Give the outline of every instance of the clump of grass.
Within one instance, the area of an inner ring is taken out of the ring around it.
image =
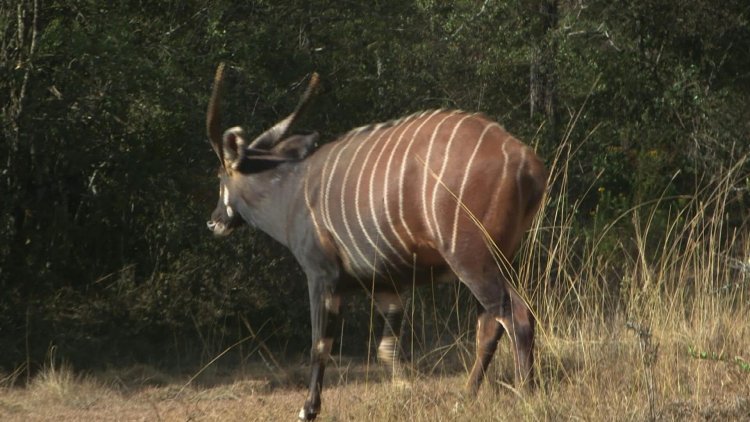
[[[57,362],[56,357],[56,349],[54,345],[50,350],[48,360],[40,372],[33,377],[27,389],[35,402],[40,404],[55,403],[78,408],[87,408],[97,401],[103,398],[105,394],[111,391],[92,378],[75,373],[72,367],[64,362]]]
[[[75,375],[72,369],[69,365],[63,362],[57,362],[56,355],[57,348],[53,345],[48,352],[48,361],[37,375],[33,378],[30,388],[41,396],[62,399],[69,395],[70,392],[75,389],[79,377]]]

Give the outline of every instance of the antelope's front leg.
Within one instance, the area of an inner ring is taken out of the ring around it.
[[[310,282],[309,287],[312,330],[311,375],[308,396],[299,414],[299,420],[314,420],[320,411],[322,386],[326,364],[329,358],[338,321],[341,301],[340,296],[335,293],[333,289],[321,283]]]

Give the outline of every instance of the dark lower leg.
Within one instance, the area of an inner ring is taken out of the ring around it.
[[[508,332],[513,343],[513,347],[515,360],[515,384],[519,387],[533,387],[534,383],[533,376],[534,345],[535,327],[535,320],[530,310],[523,299],[514,292],[511,292],[511,305],[507,316],[502,317],[498,319]]]
[[[321,400],[322,384],[325,368],[325,363],[321,362],[314,362],[311,371],[311,378],[308,395],[303,407],[298,415],[300,420],[311,420],[316,418],[321,408]]]
[[[497,348],[498,342],[504,331],[502,326],[496,320],[493,315],[487,312],[483,312],[478,318],[476,332],[476,358],[470,374],[467,385],[467,390],[472,394],[476,394],[483,380],[488,367]]]
[[[514,297],[514,319],[516,322],[516,345],[518,360],[516,367],[516,385],[523,387],[534,387],[533,371],[534,353],[535,320],[530,310],[522,300],[518,297]],[[521,304],[516,304],[517,300]]]
[[[320,302],[315,305],[311,304],[311,309],[313,329],[313,341],[311,353],[311,372],[308,396],[298,416],[302,420],[310,420],[315,419],[320,410],[322,387],[326,364],[329,358],[338,321],[340,305],[340,297],[330,294],[325,294]]]

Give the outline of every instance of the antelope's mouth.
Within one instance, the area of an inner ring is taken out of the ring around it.
[[[229,235],[233,230],[233,228],[226,224],[222,222],[213,220],[208,220],[207,225],[208,229],[217,237],[223,237]]]

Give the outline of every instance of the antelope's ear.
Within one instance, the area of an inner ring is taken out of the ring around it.
[[[224,165],[229,168],[237,169],[238,167],[245,157],[247,144],[244,132],[240,127],[236,127],[228,129],[224,133],[222,142],[223,159]]]
[[[272,154],[279,157],[283,157],[289,160],[301,160],[307,157],[315,148],[319,136],[317,132],[313,132],[308,134],[297,134],[289,136],[277,144],[271,151]]]

